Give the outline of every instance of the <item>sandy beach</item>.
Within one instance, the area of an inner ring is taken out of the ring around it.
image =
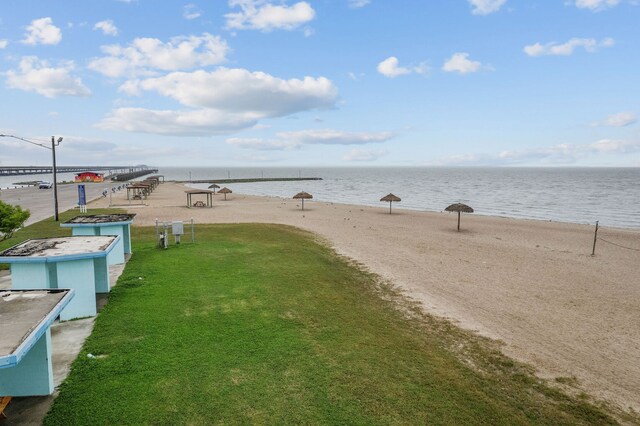
[[[304,213],[298,200],[231,194],[225,202],[222,195],[215,195],[213,208],[187,208],[183,184],[165,183],[153,192],[144,206],[128,205],[123,191],[113,197],[113,205],[137,214],[134,226],[153,226],[156,220],[194,220],[196,225],[202,223],[234,223],[253,222],[287,224],[314,232],[342,254],[363,264],[371,271],[392,282],[412,298],[421,302],[427,312],[448,318],[463,327],[501,341],[506,354],[535,366],[542,377],[575,377],[579,388],[596,397],[614,403],[624,409],[640,409],[640,230],[600,229],[599,234],[604,240],[599,241],[595,256],[591,256],[593,227],[573,224],[509,219],[469,214],[462,216],[462,232],[456,232],[456,214],[402,210],[396,203],[390,216],[387,203],[378,208],[321,202],[306,201]],[[104,198],[91,203],[89,207],[107,207],[110,199]]]

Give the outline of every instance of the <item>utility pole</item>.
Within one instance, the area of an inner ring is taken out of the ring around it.
[[[53,178],[54,200],[54,221],[58,222],[59,220],[58,202],[57,181],[56,155],[55,147],[58,146],[63,139],[62,137],[59,137],[56,142],[55,136],[51,136],[51,147],[53,163]]]
[[[56,152],[55,149],[56,145],[54,135],[51,138],[51,146],[53,162],[53,178],[54,200],[54,221],[59,221],[58,201],[57,184],[56,156]],[[63,138],[59,138],[58,145],[62,139]]]

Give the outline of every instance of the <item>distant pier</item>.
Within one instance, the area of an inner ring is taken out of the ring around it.
[[[214,183],[218,184],[243,183],[266,182],[296,181],[311,181],[324,180],[319,177],[296,177],[294,178],[250,178],[228,179],[214,179],[198,180],[178,181],[184,183]]]
[[[157,169],[152,169],[145,165],[138,165],[136,166],[56,166],[57,173],[74,173],[88,171],[107,171],[106,179],[115,174],[119,174],[149,170],[149,173],[157,172]],[[30,175],[37,174],[51,174],[53,170],[52,166],[10,166],[6,167],[0,167],[0,176]]]
[[[126,181],[150,174],[158,172],[158,169],[152,169],[148,168],[150,169],[146,169],[122,173],[114,174],[104,177],[109,178],[113,181]]]

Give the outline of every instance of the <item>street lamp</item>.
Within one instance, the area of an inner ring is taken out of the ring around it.
[[[54,136],[51,137],[51,148],[46,145],[29,140],[28,139],[13,135],[0,134],[0,137],[7,137],[16,139],[20,140],[48,149],[52,150],[53,166],[52,170],[53,172],[53,178],[54,200],[54,220],[59,221],[58,207],[57,186],[57,181],[56,158],[55,147],[58,146],[63,139],[62,137],[58,137],[57,142]]]
[[[58,209],[57,182],[56,159],[56,154],[55,147],[58,146],[63,139],[62,137],[58,137],[57,142],[53,135],[51,138],[51,148],[53,160],[53,178],[54,200],[54,219],[56,222],[59,220]]]

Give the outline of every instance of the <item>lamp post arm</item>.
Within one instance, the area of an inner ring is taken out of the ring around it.
[[[50,150],[53,148],[51,148],[46,145],[29,140],[25,138],[19,137],[14,135],[10,135],[0,134],[0,137],[5,137],[17,139],[28,143],[42,147]]]
[[[54,219],[56,222],[59,220],[58,207],[57,182],[56,158],[55,147],[59,145],[63,138],[59,137],[56,142],[56,140],[54,136],[51,137],[51,148],[44,144],[32,141],[28,139],[13,135],[1,134],[0,133],[0,137],[5,137],[17,139],[28,143],[42,147],[48,149],[52,151],[53,167],[52,166],[53,178],[54,200]]]

